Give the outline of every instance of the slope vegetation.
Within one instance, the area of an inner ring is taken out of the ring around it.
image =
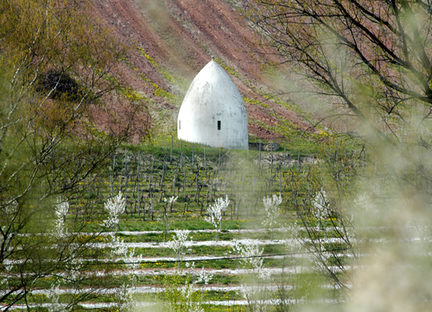
[[[233,1],[210,0],[96,0],[91,11],[94,17],[110,28],[114,34],[128,49],[126,61],[117,69],[123,78],[149,106],[156,128],[175,131],[175,119],[183,97],[193,76],[213,57],[228,71],[244,97],[249,117],[249,133],[260,138],[273,139],[281,136],[273,128],[283,120],[288,120],[290,126],[304,131],[308,128],[298,111],[284,101],[274,100],[271,78],[266,72],[270,65],[279,62],[272,55],[271,51],[266,51],[259,47],[258,39]]]

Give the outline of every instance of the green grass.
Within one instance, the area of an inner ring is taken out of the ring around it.
[[[71,202],[71,212],[68,218],[68,224],[81,228],[86,232],[98,232],[106,230],[100,224],[107,214],[103,210],[103,199],[111,195],[110,186],[114,188],[114,195],[120,188],[128,197],[128,205],[132,205],[138,196],[132,190],[136,184],[147,197],[148,181],[149,175],[154,174],[154,184],[161,184],[166,191],[164,196],[171,196],[172,179],[177,175],[182,179],[181,186],[185,185],[186,189],[181,189],[178,200],[173,207],[173,211],[168,213],[169,221],[169,230],[179,229],[200,230],[204,229],[213,230],[213,226],[203,219],[208,205],[204,198],[200,198],[200,204],[194,201],[195,191],[194,179],[196,167],[191,166],[192,155],[202,163],[202,153],[206,152],[207,170],[203,175],[217,171],[219,161],[224,162],[236,153],[244,154],[252,158],[257,158],[259,151],[233,152],[220,149],[213,149],[199,145],[184,143],[180,147],[174,139],[172,153],[170,138],[164,142],[160,141],[147,145],[130,147],[124,145],[118,160],[114,165],[113,171],[107,171],[106,180],[102,182],[99,190],[95,190],[95,185],[88,185],[91,194],[78,198]],[[322,169],[319,164],[292,168],[269,168],[269,164],[261,166],[243,181],[247,192],[254,173],[264,180],[265,193],[251,194],[258,198],[247,205],[254,205],[253,209],[232,217],[228,210],[222,224],[223,231],[219,235],[220,242],[237,238],[276,239],[286,238],[286,234],[281,232],[249,233],[240,235],[226,232],[230,229],[249,229],[262,226],[263,215],[262,196],[277,193],[279,189],[279,181],[278,174],[283,174],[281,184],[284,201],[280,218],[282,225],[301,222],[295,218],[298,212],[293,196],[297,196],[297,201],[304,204],[305,214],[303,215],[306,225],[316,228],[317,222],[308,211],[307,194],[313,194],[320,186],[314,174]],[[141,212],[131,213],[122,217],[117,230],[124,231],[164,231],[165,225],[162,219],[164,204],[161,200],[161,189],[155,193],[154,207],[155,213],[153,221],[147,213],[145,221]],[[229,247],[205,246],[191,247],[186,255],[215,256],[226,257],[218,260],[195,261],[195,268],[229,269],[244,268],[241,260],[228,259],[234,255]],[[138,182],[134,182],[133,169],[136,164],[133,158],[128,164],[132,177],[126,182],[122,156],[135,154],[152,154],[155,160],[153,172],[148,167],[144,168]],[[305,264],[305,259],[290,256],[283,246],[275,245],[262,246],[265,254],[287,254],[285,259],[264,258],[264,267],[287,267]],[[104,287],[109,288],[118,287],[129,281],[129,277],[109,275],[89,278],[82,281],[80,286]],[[163,234],[118,235],[127,242],[161,242],[174,238],[171,231],[166,238]],[[297,150],[302,156],[311,155],[321,147],[313,138],[296,136],[300,141],[291,151]],[[83,270],[110,272],[127,268],[123,263],[111,263],[94,262],[83,264]],[[312,282],[319,274],[312,272],[293,275],[272,276],[272,282],[278,283],[300,280],[305,283]],[[244,275],[216,275],[210,283],[220,285],[237,285],[251,278]],[[137,248],[134,253],[149,257],[175,257],[174,251],[166,248]],[[137,285],[164,286],[166,277],[162,276],[136,276]],[[208,292],[202,295],[205,300],[240,299],[239,294],[232,292]],[[159,261],[139,264],[139,269],[173,269],[177,266],[176,262]],[[90,198],[94,202],[92,220],[82,219],[79,212],[86,206],[82,203]],[[228,193],[234,206],[236,191],[229,183],[214,193],[214,199]],[[84,257],[101,259],[111,257],[109,248],[95,252],[89,249],[84,253]],[[216,233],[191,233],[188,239],[196,241],[216,240]],[[226,168],[217,172],[221,175],[220,181],[227,183],[238,173],[235,168]],[[246,307],[208,307],[208,311],[245,311]],[[50,288],[53,278],[42,278],[34,285],[39,288]],[[306,295],[309,288],[305,286],[287,295],[301,297]],[[189,159],[179,176],[177,163],[181,157]],[[327,264],[349,263],[348,258],[342,257],[338,259],[330,258]],[[317,232],[316,237],[339,237],[335,230],[325,233]],[[344,248],[344,244],[334,243],[326,243],[324,249]],[[94,302],[108,302],[116,299],[103,296],[90,300]],[[97,242],[108,242],[110,237],[98,236]],[[322,222],[324,227],[332,226],[332,220],[328,219]],[[163,159],[165,159],[165,181],[161,178],[164,167]],[[299,231],[299,237],[307,237],[306,231]],[[37,296],[33,299],[39,302],[47,299]],[[268,183],[272,173],[274,181],[272,185]],[[208,190],[204,186],[201,195],[205,195]],[[207,182],[211,180],[206,177],[199,181]],[[180,282],[184,283],[187,277],[182,277]],[[168,162],[172,154],[172,165]],[[262,152],[261,156],[270,153]],[[330,297],[336,294],[325,294]],[[303,139],[304,147],[300,144]],[[61,286],[67,286],[66,282]]]

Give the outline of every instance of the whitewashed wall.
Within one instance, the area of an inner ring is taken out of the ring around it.
[[[239,91],[231,79],[222,67],[213,60],[212,60],[199,72],[192,82],[180,108],[177,122],[178,138],[190,142],[205,144],[214,147],[219,147],[239,149],[248,149],[248,122],[247,115],[243,101]],[[220,131],[218,128],[218,120],[220,123]]]

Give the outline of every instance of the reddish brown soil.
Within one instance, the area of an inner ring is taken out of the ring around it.
[[[246,20],[226,2],[222,0],[94,0],[93,16],[103,24],[109,27],[120,42],[129,48],[127,54],[129,64],[120,64],[117,69],[124,82],[144,94],[161,109],[178,110],[180,103],[174,103],[174,100],[155,94],[152,82],[164,90],[177,95],[181,99],[186,91],[184,87],[178,87],[172,81],[168,81],[165,71],[176,77],[181,77],[189,83],[197,72],[214,56],[220,59],[227,65],[238,73],[233,79],[242,94],[249,98],[258,100],[266,104],[265,108],[258,105],[246,104],[249,118],[260,121],[268,125],[273,125],[277,123],[275,116],[286,118],[302,129],[306,129],[307,125],[296,113],[265,99],[254,91],[260,88],[272,89],[262,69],[262,64],[276,62],[257,43],[256,35],[249,27]],[[267,139],[273,139],[279,136],[251,122],[249,129],[250,134]],[[153,59],[155,63],[144,56],[137,48],[142,50]]]

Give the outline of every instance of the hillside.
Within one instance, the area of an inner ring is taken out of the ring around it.
[[[270,65],[278,62],[270,53],[259,48],[258,39],[232,1],[216,0],[96,0],[91,11],[95,18],[108,27],[119,40],[128,48],[127,59],[117,70],[124,81],[131,85],[149,106],[154,126],[158,131],[175,132],[175,122],[178,109],[189,84],[197,72],[214,56],[223,67],[228,71],[244,97],[249,118],[249,134],[259,138],[274,139],[281,136],[274,128],[281,120],[289,120],[288,125],[304,130],[308,127],[299,114],[293,111],[292,107],[283,101],[273,100],[273,96],[276,91],[272,89],[271,78],[266,72]]]

